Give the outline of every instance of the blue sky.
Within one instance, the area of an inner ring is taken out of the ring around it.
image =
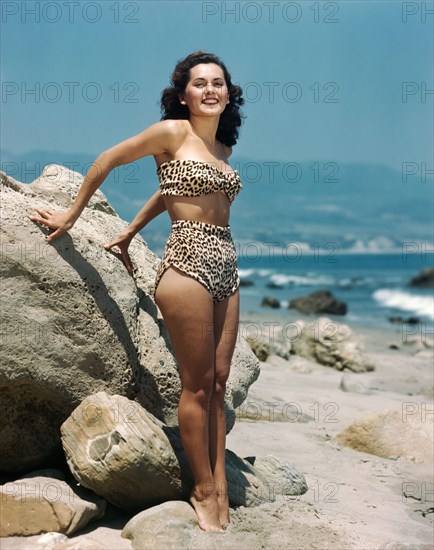
[[[1,148],[18,155],[37,149],[95,155],[142,130],[160,119],[159,98],[177,61],[197,49],[217,53],[226,64],[234,81],[244,88],[246,102],[242,110],[246,117],[233,156],[254,160],[377,162],[400,170],[402,161],[423,162],[433,169],[433,95],[423,90],[433,90],[433,15],[423,12],[433,7],[433,2],[357,1],[321,2],[306,1],[292,2],[111,1],[79,2],[72,13],[66,2],[20,2],[3,0],[2,5],[1,76],[3,86]],[[402,100],[402,82],[409,82],[407,101]],[[36,86],[40,90],[37,95],[21,95]],[[92,101],[98,91],[102,97]],[[297,92],[299,101],[291,101]]]

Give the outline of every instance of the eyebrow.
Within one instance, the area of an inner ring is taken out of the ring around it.
[[[199,80],[207,80],[203,77],[197,77],[193,79],[194,81]],[[222,77],[214,77],[213,80],[224,80],[224,78]]]

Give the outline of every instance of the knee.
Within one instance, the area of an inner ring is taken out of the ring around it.
[[[213,392],[213,380],[212,376],[206,376],[201,379],[200,382],[196,381],[193,384],[192,381],[183,384],[183,390],[189,393],[192,399],[193,399],[197,402],[204,403],[210,402],[209,401]]]
[[[224,370],[224,371],[217,374],[216,375],[214,379],[213,390],[213,394],[222,396],[225,394],[227,381],[229,376],[229,368],[225,369]]]

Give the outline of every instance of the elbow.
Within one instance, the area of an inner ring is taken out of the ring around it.
[[[111,150],[107,150],[100,153],[94,162],[97,166],[100,171],[107,174],[114,168],[120,165],[120,164],[115,157],[110,151]]]

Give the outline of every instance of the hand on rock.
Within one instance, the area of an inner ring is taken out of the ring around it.
[[[54,212],[51,210],[35,208],[34,210],[38,212],[39,216],[30,215],[29,219],[42,225],[50,229],[54,229],[55,231],[47,236],[46,241],[51,242],[65,232],[66,232],[73,227],[74,223],[69,212]]]
[[[128,272],[132,274],[133,268],[131,259],[128,252],[128,248],[132,240],[133,235],[127,231],[124,231],[117,236],[114,240],[104,245],[105,250],[110,250],[113,246],[117,245],[120,250],[122,256],[123,262]]]

